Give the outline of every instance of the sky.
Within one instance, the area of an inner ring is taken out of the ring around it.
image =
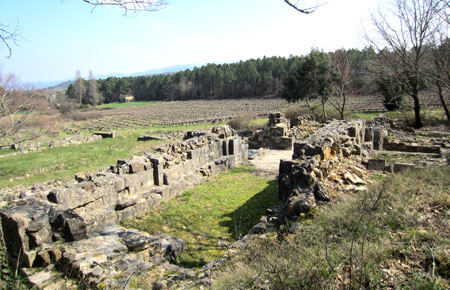
[[[53,81],[73,79],[78,69],[85,78],[91,69],[95,75],[119,73],[127,74],[184,64],[228,63],[260,57],[299,55],[307,54],[313,48],[331,51],[340,48],[364,48],[367,44],[363,38],[362,25],[366,25],[371,13],[379,6],[380,0],[328,0],[312,14],[306,15],[299,13],[280,0],[168,0],[169,4],[165,9],[154,12],[129,13],[124,16],[124,11],[116,7],[94,7],[79,0],[0,0],[0,24],[18,24],[20,35],[18,46],[13,46],[12,57],[6,58],[8,51],[0,48],[0,67],[4,73],[14,73],[24,82]],[[313,5],[318,1],[304,0],[297,2]]]

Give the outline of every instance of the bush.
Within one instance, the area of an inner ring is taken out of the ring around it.
[[[72,112],[76,109],[76,107],[75,103],[71,102],[65,102],[60,104],[57,107],[59,110],[61,114],[68,114]]]
[[[292,121],[293,120],[298,117],[304,115],[311,114],[311,112],[305,108],[298,106],[291,106],[286,109],[283,112],[286,118]]]
[[[252,114],[248,112],[244,112],[242,113],[230,120],[227,124],[231,127],[236,130],[250,130],[252,129],[250,125],[251,122],[253,118]]]
[[[376,81],[379,92],[384,96],[383,104],[387,110],[392,111],[398,110],[402,104],[404,91],[400,83],[394,78],[390,76],[382,76]]]

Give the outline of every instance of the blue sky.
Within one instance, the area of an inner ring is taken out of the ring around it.
[[[112,7],[93,7],[79,0],[0,0],[0,24],[19,23],[21,39],[18,47],[13,47],[13,56],[7,60],[7,50],[0,50],[0,66],[3,72],[12,72],[19,76],[23,82],[52,81],[71,79],[75,77],[75,71],[79,69],[84,77],[91,70],[97,75],[116,73],[133,73],[180,64],[202,64],[212,62],[233,62],[266,56],[284,56],[306,54],[314,47],[328,51],[340,48],[361,48],[365,46],[361,26],[370,16],[370,11],[376,9],[378,0],[330,0],[313,14],[305,15],[296,12],[281,0],[170,0],[167,8],[159,11],[124,15],[122,10]],[[313,4],[312,0],[299,1]]]

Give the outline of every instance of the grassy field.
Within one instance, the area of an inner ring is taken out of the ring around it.
[[[115,103],[111,103],[99,105],[93,108],[93,109],[97,110],[101,110],[117,108],[129,107],[140,106],[152,105],[158,102],[156,101],[136,101],[134,102]]]
[[[450,214],[450,168],[430,168],[425,170],[407,171],[401,174],[388,176],[384,181],[364,192],[341,197],[339,201],[320,209],[311,219],[301,221],[299,231],[295,234],[286,236],[282,231],[264,241],[255,243],[240,256],[228,262],[227,266],[215,275],[214,289],[418,289],[450,289]]]
[[[182,239],[187,242],[187,249],[181,257],[179,262],[181,266],[192,268],[198,268],[214,259],[220,259],[230,244],[244,235],[256,224],[265,212],[266,208],[278,202],[277,187],[277,181],[253,176],[249,167],[241,167],[222,174],[213,181],[206,183],[186,192],[180,196],[169,201],[154,211],[150,212],[144,217],[126,221],[125,226],[156,234],[162,232]]]
[[[13,156],[0,158],[0,187],[4,187],[18,185],[30,185],[37,182],[66,178],[80,172],[95,171],[99,169],[116,163],[118,159],[125,159],[135,155],[140,155],[146,152],[150,152],[155,148],[167,142],[171,142],[170,140],[160,141],[149,141],[141,142],[137,141],[137,137],[145,134],[150,131],[154,134],[162,134],[174,131],[196,130],[209,128],[213,126],[212,124],[199,124],[201,125],[158,127],[152,127],[119,131],[119,137],[112,139],[103,139],[97,142],[53,148],[46,150]],[[4,151],[12,152],[9,149]]]

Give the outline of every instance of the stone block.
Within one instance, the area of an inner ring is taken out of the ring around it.
[[[146,164],[142,162],[133,162],[129,164],[129,172],[132,173],[138,173],[147,170],[147,164]]]
[[[163,185],[163,174],[164,176],[163,167],[163,163],[161,159],[157,158],[151,158],[151,161],[153,166],[153,170],[154,184],[159,186],[162,185]]]
[[[120,192],[124,190],[125,190],[126,186],[125,185],[125,180],[122,178],[117,178],[115,182],[115,190],[116,192]]]
[[[380,171],[384,171],[386,166],[386,161],[383,159],[369,159],[367,165],[367,169],[369,170]]]
[[[366,127],[365,129],[365,133],[364,142],[372,142],[373,140],[373,133],[372,128]]]
[[[294,138],[292,137],[282,137],[279,139],[279,143],[280,145],[278,149],[288,150],[292,149],[293,144],[294,142]]]
[[[52,227],[53,231],[59,233],[64,240],[68,242],[76,241],[88,238],[87,237],[87,230],[86,223],[83,218],[76,213],[70,209],[63,211],[59,210],[55,210],[52,208],[49,212],[49,222]]]
[[[377,128],[373,128],[373,149],[376,150],[383,150],[383,143],[384,139],[387,134],[385,129],[380,127],[375,127]]]

